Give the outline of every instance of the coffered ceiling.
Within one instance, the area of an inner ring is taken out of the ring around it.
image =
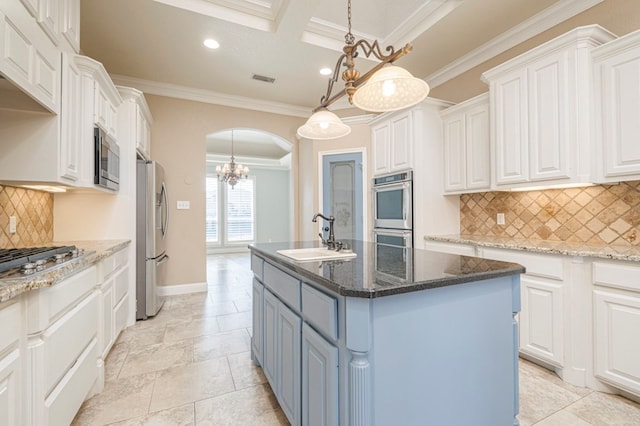
[[[335,67],[347,30],[347,0],[81,0],[81,46],[83,53],[102,62],[117,82],[136,86],[145,85],[144,91],[182,91],[209,97],[223,104],[307,116],[326,91],[328,77],[319,74],[320,67]],[[414,47],[413,52],[397,62],[418,77],[425,78],[433,86],[447,79],[451,72],[438,74],[454,61],[479,49],[511,29],[522,28],[517,33],[526,38],[601,1],[596,0],[352,0],[352,31],[357,38],[377,39],[382,46],[392,45],[397,48],[410,41]],[[209,50],[201,44],[205,38],[214,38],[221,44],[219,49]],[[367,71],[374,62],[360,58],[356,65],[361,72]],[[274,84],[252,79],[254,74],[274,78]],[[512,42],[519,42],[515,33]]]

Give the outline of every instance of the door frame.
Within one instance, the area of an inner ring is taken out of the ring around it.
[[[363,186],[362,191],[362,202],[363,216],[362,235],[363,241],[369,241],[369,234],[370,234],[368,226],[370,210],[369,207],[369,180],[367,158],[367,151],[366,147],[360,147],[358,148],[348,148],[336,150],[318,151],[318,158],[317,170],[318,180],[318,208],[321,213],[323,210],[323,194],[324,190],[323,169],[323,162],[325,156],[344,154],[361,154],[362,162],[362,182]],[[320,233],[324,224],[320,223]]]

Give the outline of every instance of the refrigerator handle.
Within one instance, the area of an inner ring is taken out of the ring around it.
[[[168,261],[169,260],[169,256],[165,254],[166,255],[163,255],[157,263],[159,265],[164,263]]]
[[[164,239],[166,235],[168,227],[169,213],[169,203],[167,189],[165,184],[163,181],[161,190],[161,194],[163,198],[164,209],[165,209],[164,221],[161,226],[162,226],[162,238]]]

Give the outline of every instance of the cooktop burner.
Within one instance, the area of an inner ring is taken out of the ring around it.
[[[70,246],[60,246],[40,247],[9,249],[0,249],[0,278],[12,278],[24,276],[50,269],[61,264],[82,256],[85,250]]]

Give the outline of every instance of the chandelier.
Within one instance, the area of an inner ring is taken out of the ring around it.
[[[417,104],[426,98],[430,89],[426,82],[413,76],[407,70],[391,64],[412,51],[412,46],[408,43],[397,52],[392,45],[385,48],[386,56],[382,51],[377,40],[371,43],[363,39],[356,41],[351,31],[351,0],[348,0],[348,32],[345,36],[344,53],[339,57],[329,82],[326,94],[321,98],[320,105],[313,110],[313,114],[297,132],[300,137],[311,139],[333,139],[348,135],[351,130],[349,126],[343,123],[337,115],[328,110],[328,106],[346,94],[350,103],[363,110],[373,112],[384,112],[400,110]],[[380,63],[363,75],[356,70],[354,60],[359,55],[358,48],[368,58],[373,55]],[[340,75],[345,82],[345,88],[332,96],[332,90]],[[340,74],[341,66],[346,66],[345,70]]]
[[[249,173],[249,168],[240,164],[236,164],[233,151],[234,133],[231,129],[231,159],[230,163],[226,163],[222,166],[216,166],[216,172],[218,177],[220,181],[228,183],[231,186],[232,190],[240,178],[247,178]]]

